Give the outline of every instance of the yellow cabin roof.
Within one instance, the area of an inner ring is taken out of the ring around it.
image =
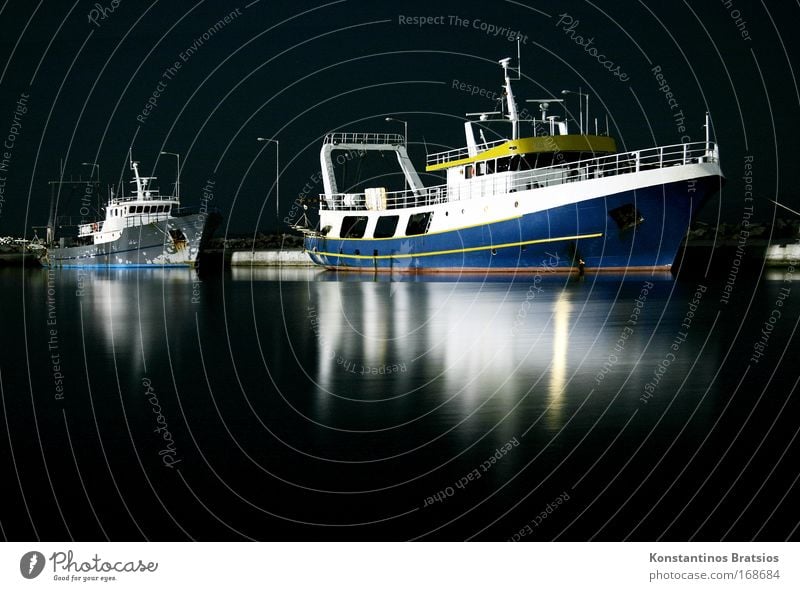
[[[559,152],[577,152],[616,153],[616,147],[615,140],[608,136],[586,135],[576,135],[566,135],[531,137],[508,141],[484,151],[475,156],[430,165],[426,167],[426,171],[431,172],[471,163],[507,156],[536,153]]]

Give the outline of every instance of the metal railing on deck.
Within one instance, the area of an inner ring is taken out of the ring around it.
[[[352,133],[338,132],[336,133],[330,133],[325,136],[323,143],[336,145],[353,143],[356,144],[376,144],[405,145],[405,139],[403,135],[394,133]]]
[[[469,157],[468,147],[463,147],[446,151],[428,154],[426,160],[426,165],[429,166],[455,161]],[[478,154],[493,147],[507,142],[509,140],[503,139],[478,144],[477,148]]]
[[[387,192],[377,208],[373,202],[370,209],[381,210],[401,209],[471,199],[490,195],[544,188],[562,184],[616,176],[675,166],[719,161],[717,146],[712,142],[685,143],[599,157],[522,171],[504,171],[480,175],[450,188],[446,184],[415,190]],[[320,194],[320,205],[322,210],[364,211],[368,210],[366,193],[337,193],[332,195]]]

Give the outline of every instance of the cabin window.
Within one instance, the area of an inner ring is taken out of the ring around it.
[[[497,159],[497,163],[496,170],[498,172],[505,172],[510,169],[510,165],[511,157],[501,158]]]
[[[478,162],[476,168],[476,176],[481,176],[485,174],[486,172],[486,162],[484,161],[482,162]]]
[[[411,214],[406,229],[406,235],[409,236],[420,235],[426,233],[430,223],[432,212]]]
[[[521,156],[519,164],[519,170],[530,170],[536,168],[536,154],[526,154]]]
[[[340,236],[344,238],[362,238],[365,234],[368,218],[364,216],[344,216]]]
[[[465,179],[469,179],[473,177],[473,170],[474,170],[472,165],[469,165],[464,168],[464,173]]]
[[[496,161],[494,160],[488,160],[490,161],[486,161],[486,173],[488,174],[492,174],[495,172],[496,166]]]
[[[616,223],[621,230],[624,230],[635,227],[644,222],[644,218],[633,204],[627,204],[608,211],[608,213]]]
[[[390,238],[394,236],[399,220],[399,215],[393,215],[391,216],[382,216],[378,219],[374,233],[374,238]]]

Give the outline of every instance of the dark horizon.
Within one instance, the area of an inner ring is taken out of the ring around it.
[[[80,163],[98,163],[103,185],[126,185],[128,149],[146,172],[157,174],[162,192],[173,191],[176,159],[158,156],[161,151],[181,153],[183,205],[198,205],[210,180],[213,184],[213,204],[226,216],[219,235],[287,230],[284,220],[296,216],[295,197],[320,193],[318,149],[324,133],[335,130],[403,132],[401,124],[383,121],[387,115],[408,121],[412,159],[423,170],[425,152],[463,145],[463,113],[492,109],[501,79],[496,59],[516,55],[516,36],[521,40],[523,79],[514,86],[521,108],[525,99],[560,96],[563,88],[590,92],[590,118],[604,128],[606,112],[620,151],[703,139],[704,111],[710,111],[728,185],[699,214],[704,222],[741,222],[747,189],[745,159],[752,158],[753,219],[764,221],[793,215],[769,202],[771,198],[800,210],[796,190],[782,171],[800,156],[795,134],[800,97],[791,64],[798,53],[797,40],[785,29],[798,17],[797,5],[764,6],[754,2],[717,2],[705,7],[653,8],[640,4],[561,2],[557,6],[503,2],[489,7],[477,2],[404,3],[400,9],[388,3],[345,1],[289,7],[262,2],[199,4],[187,9],[165,3],[142,8],[122,2],[112,11],[96,2],[37,11],[21,2],[5,3],[0,11],[7,33],[0,42],[6,60],[0,73],[0,102],[6,146],[0,158],[0,235],[27,235],[47,221],[50,197],[47,181],[57,177],[62,158],[65,176],[90,176],[96,169]],[[275,146],[255,141],[260,136],[280,140],[280,215],[275,214]],[[64,195],[58,213],[69,215],[76,202]],[[577,120],[577,104],[567,104]]]

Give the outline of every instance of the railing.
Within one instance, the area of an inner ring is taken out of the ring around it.
[[[135,201],[140,201],[144,202],[151,201],[160,201],[164,202],[177,203],[178,199],[173,195],[162,196],[157,189],[152,190],[148,190],[149,195],[145,199],[136,195],[116,196],[108,201],[108,206],[112,206]]]
[[[684,144],[679,144],[599,157],[524,171],[500,172],[482,175],[449,188],[446,184],[415,190],[387,192],[379,210],[399,209],[466,200],[490,195],[543,188],[568,183],[615,176],[681,165],[719,161],[717,146],[713,143],[695,142]],[[320,207],[324,210],[349,211],[367,211],[366,193],[337,193],[332,195],[320,194]]]
[[[366,144],[376,144],[405,145],[405,139],[403,135],[394,133],[328,133],[324,139],[324,144],[341,144],[345,143]]]
[[[459,148],[427,155],[426,165],[430,166],[458,160],[469,157],[469,152],[467,147]],[[507,139],[494,140],[495,141],[478,144],[477,148],[479,153],[501,144],[506,143]]]

